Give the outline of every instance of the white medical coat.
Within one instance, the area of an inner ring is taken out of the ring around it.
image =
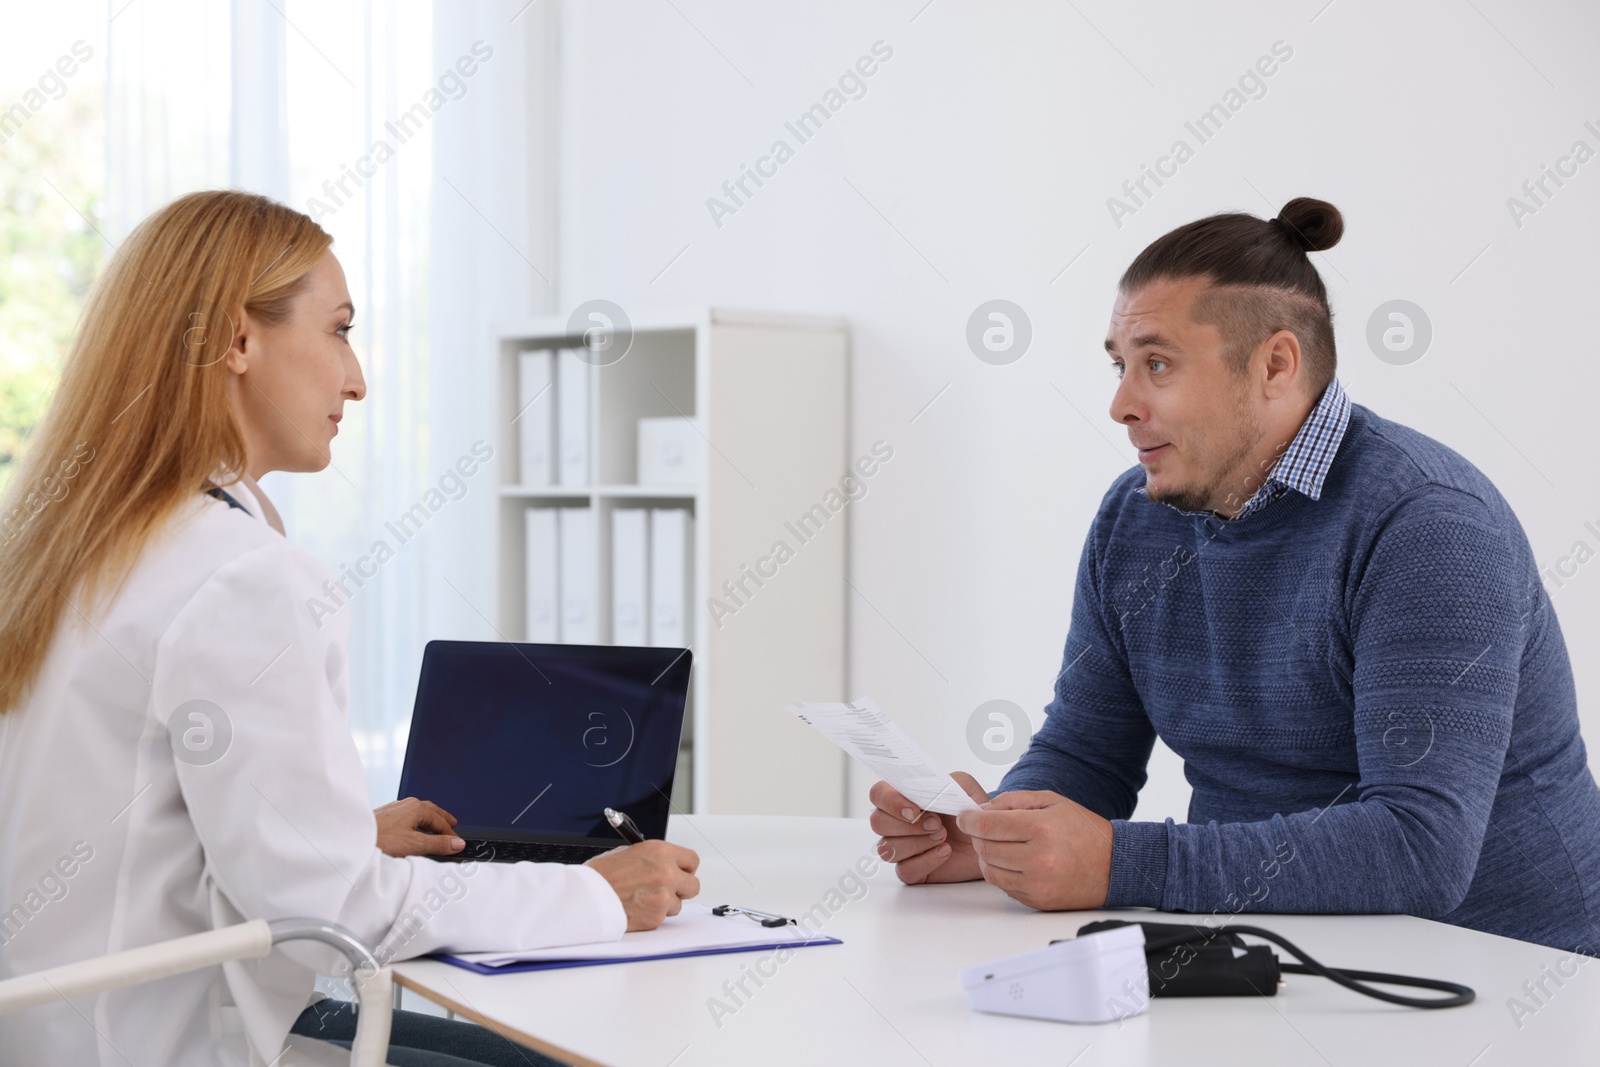
[[[531,863],[456,865],[380,853],[362,765],[346,723],[350,606],[317,620],[308,606],[332,575],[261,519],[261,505],[242,483],[226,487],[248,512],[203,494],[184,506],[144,553],[108,609],[98,614],[74,594],[39,678],[25,704],[0,717],[0,979],[256,918],[317,917],[341,923],[392,961],[440,950],[516,949],[617,939],[627,926],[622,904],[599,873],[585,866]],[[0,1017],[0,1064],[180,1067],[271,1062],[313,991],[315,972],[337,974],[343,958],[319,945],[298,941],[254,959]]]

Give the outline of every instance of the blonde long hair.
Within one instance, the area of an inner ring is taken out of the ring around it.
[[[115,597],[143,550],[176,509],[202,491],[218,470],[245,471],[246,444],[230,404],[225,356],[232,343],[242,309],[258,322],[283,323],[310,270],[332,244],[330,236],[306,215],[259,195],[223,190],[185,195],[143,221],[118,250],[90,295],[50,409],[33,434],[0,509],[0,715],[17,707],[31,691],[63,619],[87,622]]]

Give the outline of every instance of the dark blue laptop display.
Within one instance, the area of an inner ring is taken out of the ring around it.
[[[459,819],[454,832],[469,844],[455,859],[579,862],[623,843],[602,815],[607,806],[628,813],[646,838],[664,838],[687,700],[692,656],[688,649],[495,642],[431,641],[425,649],[399,793],[434,802]]]

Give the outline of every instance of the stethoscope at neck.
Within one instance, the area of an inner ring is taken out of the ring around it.
[[[224,501],[231,508],[235,508],[245,512],[247,515],[251,514],[248,510],[232,496],[220,487],[213,487],[205,491],[211,496]]]

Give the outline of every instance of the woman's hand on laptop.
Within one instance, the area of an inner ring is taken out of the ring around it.
[[[983,877],[972,839],[957,826],[955,817],[921,810],[885,781],[879,781],[870,788],[869,797],[875,808],[869,819],[870,827],[881,836],[876,850],[881,858],[895,864],[897,876],[906,884],[937,883],[976,880]],[[988,795],[971,775],[958,771],[951,775],[979,805],[989,802]]]
[[[682,900],[697,896],[701,887],[695,874],[700,859],[693,850],[661,840],[648,840],[637,844],[615,849],[589,860],[585,864],[601,874],[617,894],[626,912],[628,932],[658,928],[666,917],[679,914]]]
[[[461,851],[465,842],[453,832],[457,819],[435,804],[411,796],[382,806],[374,811],[377,822],[377,847],[389,856],[402,857],[417,855],[452,855]]]

